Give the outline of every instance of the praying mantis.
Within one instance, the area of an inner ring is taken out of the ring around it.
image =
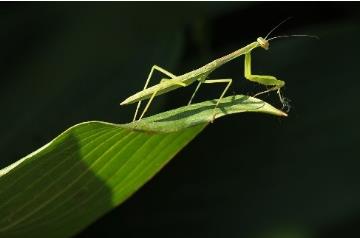
[[[272,91],[276,91],[283,106],[286,105],[286,101],[282,96],[280,90],[285,85],[284,81],[278,79],[274,76],[268,75],[260,75],[252,74],[251,65],[251,52],[258,47],[268,50],[270,41],[277,38],[299,36],[313,37],[317,38],[316,36],[304,35],[290,35],[278,36],[267,39],[273,31],[289,19],[286,19],[275,27],[264,37],[259,37],[253,42],[233,52],[215,60],[197,69],[181,75],[176,75],[156,65],[152,66],[144,87],[143,90],[129,97],[119,104],[122,105],[126,105],[138,102],[133,119],[135,121],[142,101],[148,99],[148,102],[145,107],[138,120],[139,120],[144,116],[155,96],[159,96],[175,89],[188,86],[197,81],[199,81],[188,103],[189,106],[202,84],[206,84],[221,83],[226,84],[225,88],[218,99],[214,108],[213,121],[215,117],[215,109],[216,109],[232,83],[232,78],[212,79],[207,79],[210,74],[215,70],[228,62],[233,60],[243,55],[245,56],[244,65],[244,75],[247,80],[263,85],[272,87],[262,92],[258,93],[253,97]],[[155,69],[170,78],[161,79],[160,83],[150,87],[148,85]]]

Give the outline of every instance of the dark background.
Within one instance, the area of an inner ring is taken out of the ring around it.
[[[260,114],[240,114],[218,120],[204,131],[182,151],[154,178],[124,204],[106,215],[81,233],[78,237],[299,237],[345,237],[358,231],[360,214],[360,193],[359,120],[360,84],[359,71],[360,5],[356,3],[279,2],[275,3],[254,2],[202,3],[119,3],[0,3],[0,108],[1,112],[0,135],[1,167],[8,165],[38,148],[72,125],[83,121],[94,120],[123,123],[131,120],[135,106],[120,107],[119,102],[142,88],[151,66],[157,64],[176,74],[181,74],[201,66],[216,58],[233,51],[263,36],[278,23],[290,16],[294,17],[278,29],[273,35],[294,34],[312,34],[320,36],[320,40],[305,38],[288,38],[271,42],[269,51],[258,49],[253,52],[253,73],[274,75],[287,82],[284,93],[291,101],[291,110],[287,119]],[[239,58],[215,72],[214,77],[232,77],[234,82],[229,94],[240,93],[252,95],[265,88],[243,80],[243,58]],[[148,115],[185,105],[193,90],[193,86],[156,98]],[[200,91],[195,101],[217,98],[220,93],[219,85],[205,85]],[[277,107],[281,107],[275,93],[261,97]]]

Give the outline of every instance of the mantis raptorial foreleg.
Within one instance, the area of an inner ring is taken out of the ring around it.
[[[276,77],[268,75],[253,75],[251,71],[251,53],[249,52],[245,54],[245,62],[244,71],[245,78],[251,81],[256,82],[263,85],[274,86],[269,89],[262,92],[256,94],[254,97],[271,91],[278,90],[277,92],[279,96],[281,102],[284,104],[284,100],[281,95],[280,92],[280,88],[284,86],[285,82],[281,80],[278,80]]]
[[[153,74],[154,70],[156,70],[166,75],[171,78],[176,78],[176,75],[175,75],[164,69],[156,65],[153,65],[147,79],[143,89],[144,91],[147,87]],[[136,117],[142,101],[139,101],[137,105],[136,109],[133,119],[134,122],[136,119]],[[145,109],[144,111],[146,111]],[[144,115],[144,112],[143,113]]]

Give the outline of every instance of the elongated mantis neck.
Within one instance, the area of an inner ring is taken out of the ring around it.
[[[260,46],[260,44],[256,41],[246,45],[246,46],[235,51],[216,60],[217,66],[218,67],[246,53],[247,53]]]

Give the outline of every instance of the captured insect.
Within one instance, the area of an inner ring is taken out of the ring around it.
[[[259,47],[268,50],[269,48],[269,42],[277,38],[292,37],[307,37],[318,38],[317,36],[305,35],[285,35],[268,38],[272,32],[290,18],[288,18],[277,25],[264,37],[258,37],[257,40],[229,54],[215,60],[199,68],[184,74],[177,76],[162,68],[156,65],[152,67],[145,84],[143,90],[129,97],[119,104],[122,105],[130,104],[138,102],[133,119],[135,122],[142,100],[149,99],[138,120],[142,118],[148,109],[155,96],[163,94],[181,87],[186,87],[197,81],[199,81],[188,103],[190,105],[197,92],[202,84],[222,83],[226,85],[215,105],[213,119],[215,116],[215,109],[216,109],[232,83],[232,78],[216,79],[207,79],[210,74],[215,70],[226,63],[235,59],[242,55],[245,55],[245,60],[244,75],[246,79],[267,86],[271,86],[271,88],[257,94],[253,97],[272,91],[277,91],[280,101],[283,105],[283,107],[287,105],[287,100],[282,97],[280,90],[285,85],[284,81],[280,80],[273,76],[267,75],[258,75],[252,74],[251,67],[251,51]],[[161,79],[160,83],[148,88],[148,85],[155,69],[170,78]]]

